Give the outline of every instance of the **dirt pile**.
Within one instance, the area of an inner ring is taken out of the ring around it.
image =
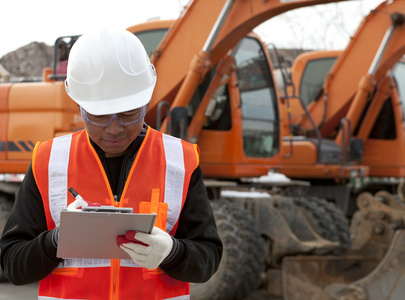
[[[33,42],[29,44],[5,55],[0,59],[0,64],[10,73],[10,77],[18,78],[22,77],[27,78],[41,77],[43,68],[48,67],[52,67],[53,59],[53,46],[50,46],[44,43]]]
[[[44,68],[53,66],[53,51],[54,47],[41,42],[33,42],[5,55],[0,60],[0,65],[4,67],[10,74],[10,78],[14,78],[18,80],[31,80],[40,79]],[[294,61],[295,57],[306,50],[290,49],[278,49],[277,52],[278,56],[281,56],[281,60],[286,67]],[[279,60],[277,59],[276,52],[272,47],[269,50],[274,66],[277,67]]]

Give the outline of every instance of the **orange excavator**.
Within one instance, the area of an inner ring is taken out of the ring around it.
[[[310,191],[300,191],[308,195],[321,193],[338,203],[347,215],[351,215],[356,208],[351,200],[364,191],[375,192],[379,190],[394,192],[400,187],[405,173],[405,142],[403,124],[403,106],[400,99],[398,86],[402,56],[405,48],[402,40],[405,33],[403,0],[391,3],[384,2],[369,14],[361,24],[344,51],[318,51],[302,54],[294,63],[291,70],[292,85],[287,86],[291,108],[284,106],[285,110],[289,109],[291,123],[284,126],[285,132],[292,133],[283,140],[283,155],[280,171],[291,178],[311,180],[313,184]],[[393,77],[396,65],[398,75]],[[360,172],[362,179],[358,180]]]
[[[286,180],[282,182],[269,180],[270,170],[283,166],[283,144],[288,112],[284,105],[289,100],[280,98],[273,75],[273,69],[266,46],[252,31],[255,27],[271,17],[296,8],[339,1],[302,0],[270,1],[195,0],[190,2],[177,20],[139,24],[127,29],[139,37],[150,54],[157,71],[157,85],[148,109],[146,123],[162,131],[198,144],[200,148],[200,162],[224,247],[222,262],[216,274],[206,283],[191,286],[191,299],[243,299],[265,293],[267,299],[337,299],[359,295],[365,299],[397,299],[390,296],[404,293],[405,285],[400,282],[405,263],[399,251],[405,242],[402,220],[404,214],[402,204],[391,194],[382,192],[377,195],[360,194],[357,200],[358,208],[353,216],[350,228],[343,212],[336,203],[320,194],[314,196],[290,195],[292,189],[310,188],[314,184],[309,180]],[[1,139],[5,141],[3,154],[0,158],[0,170],[4,175],[24,173],[31,156],[32,146],[35,142],[76,130],[82,126],[77,109],[65,93],[63,82],[64,74],[56,74],[56,60],[54,70],[45,70],[42,83],[6,84],[0,86],[0,100],[4,122]],[[1,188],[1,221],[6,217],[19,183],[12,184],[10,177]],[[367,175],[368,168],[352,168],[360,176]],[[403,4],[404,0],[395,0],[385,5]],[[398,270],[391,276],[393,261]],[[78,37],[61,37],[65,42]],[[395,205],[395,209],[387,209],[388,203]],[[373,289],[380,288],[380,293],[375,293]]]

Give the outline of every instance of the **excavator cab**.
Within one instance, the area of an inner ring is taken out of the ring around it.
[[[365,108],[359,124],[356,128],[349,128],[348,133],[353,132],[351,143],[348,147],[352,150],[346,160],[353,164],[362,165],[369,170],[365,173],[361,182],[368,182],[360,185],[354,189],[358,193],[365,189],[385,190],[395,192],[395,187],[402,179],[400,174],[401,164],[397,164],[397,169],[390,167],[391,163],[387,160],[398,161],[395,157],[402,147],[401,136],[402,138],[403,119],[400,115],[405,113],[405,107],[402,102],[405,92],[403,81],[405,74],[405,64],[403,58],[395,63],[390,76],[390,92],[370,94],[370,104],[379,94],[384,95],[378,106],[368,104]],[[301,54],[295,60],[291,70],[292,85],[288,86],[288,94],[290,98],[291,118],[296,130],[294,134],[298,133],[303,116],[308,114],[304,109],[310,109],[321,104],[326,97],[321,97],[328,85],[328,79],[333,81],[333,68],[337,69],[341,65],[333,66],[343,51],[337,50],[325,50],[323,51],[312,51]],[[290,177],[295,177],[296,175],[287,170],[289,163],[294,171],[294,164],[299,164],[285,157],[283,161],[285,170]],[[381,154],[381,149],[387,148],[383,144],[392,145],[397,143],[401,146],[389,148],[394,149],[389,156]],[[298,141],[299,137],[293,136],[296,152],[300,152]],[[323,139],[328,142],[333,141],[333,135]],[[284,150],[290,147],[285,137]],[[384,180],[383,176],[389,176],[391,180]],[[350,205],[344,204],[340,208],[348,208]],[[368,136],[363,133],[368,126]],[[372,123],[367,120],[374,115]],[[345,210],[346,214],[351,215],[350,210]],[[315,123],[319,124],[319,115]]]
[[[235,48],[232,55],[235,71],[229,74],[229,79],[223,84],[218,85],[213,96],[210,101],[211,110],[205,110],[206,120],[198,137],[198,143],[201,149],[202,163],[202,167],[208,177],[218,177],[219,173],[228,178],[238,178],[249,174],[244,170],[249,160],[254,166],[259,160],[263,165],[257,167],[259,176],[267,173],[271,166],[275,164],[279,151],[280,141],[279,118],[276,90],[271,71],[267,51],[262,46],[261,42],[253,36],[246,36]],[[203,95],[203,92],[196,92],[190,104],[190,117],[199,118],[196,107],[200,102],[196,94]],[[223,149],[221,156],[216,149]],[[205,90],[200,84],[200,89]]]
[[[276,87],[273,79],[270,59],[266,46],[253,34],[249,34],[240,41],[227,58],[222,60],[207,73],[202,81],[197,87],[186,107],[170,107],[169,103],[161,101],[157,110],[157,115],[146,115],[146,122],[153,125],[156,118],[156,128],[161,129],[161,125],[165,122],[164,132],[198,144],[200,148],[201,167],[206,177],[223,178],[229,179],[251,176],[254,169],[254,176],[266,175],[271,168],[279,161],[281,135],[280,134],[280,121]],[[173,21],[163,21],[159,20],[133,26],[127,29],[136,35],[146,47],[147,51],[151,56],[158,55],[155,51],[171,25]]]
[[[317,51],[305,52],[296,58],[290,70],[290,82],[286,83],[286,94],[282,106],[283,116],[288,115],[289,122],[284,122],[282,149],[283,155],[280,168],[282,173],[291,178],[312,180],[312,185],[310,189],[304,190],[290,189],[289,195],[305,194],[309,195],[321,194],[335,203],[346,215],[351,215],[356,208],[350,200],[351,195],[346,183],[358,177],[362,178],[368,175],[368,167],[361,164],[363,158],[364,146],[363,141],[353,136],[350,121],[343,117],[334,132],[340,130],[343,134],[343,142],[339,143],[333,139],[323,135],[320,129],[322,125],[318,120],[314,120],[309,110],[312,105],[327,102],[328,98],[319,98],[324,89],[324,82],[340,51],[329,50],[327,51]],[[306,118],[311,122],[309,128],[304,128],[299,124],[302,118]],[[341,182],[341,185],[335,185],[336,181]]]

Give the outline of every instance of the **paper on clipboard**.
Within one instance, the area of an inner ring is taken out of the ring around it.
[[[126,231],[132,230],[149,233],[152,231],[156,218],[156,214],[140,214],[124,213],[68,211],[64,209],[61,213],[59,231],[59,235],[57,253],[57,257],[64,258],[82,258],[115,259],[130,259],[129,255],[117,246],[116,239],[118,235],[125,235]]]

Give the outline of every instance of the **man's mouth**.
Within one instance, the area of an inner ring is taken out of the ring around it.
[[[125,140],[125,138],[118,138],[116,139],[104,139],[104,142],[107,146],[112,147],[118,147],[124,144]]]

